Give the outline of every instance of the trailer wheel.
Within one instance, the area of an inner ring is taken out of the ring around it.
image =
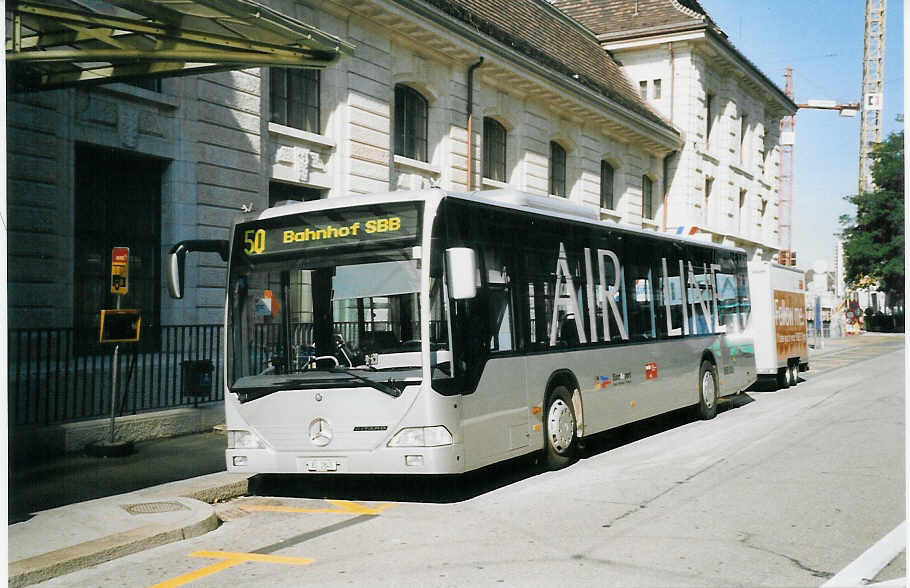
[[[789,387],[789,368],[782,368],[778,370],[777,377],[777,389],[785,389]]]
[[[788,379],[788,384],[795,387],[798,383],[799,375],[798,377],[799,367],[798,361],[790,364],[787,369]]]
[[[716,416],[717,406],[717,392],[718,384],[716,367],[709,361],[706,360],[701,363],[699,381],[699,392],[698,415],[701,419],[706,420],[712,419]]]
[[[551,469],[559,469],[565,467],[574,461],[578,444],[577,435],[577,423],[569,391],[564,385],[558,385],[549,394],[544,421],[544,433],[546,445],[545,453],[547,466]]]

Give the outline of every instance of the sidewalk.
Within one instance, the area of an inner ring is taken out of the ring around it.
[[[165,484],[129,493],[74,504],[40,512],[27,521],[8,526],[9,587],[26,586],[157,546],[201,535],[216,528],[219,524],[212,503],[230,499],[247,493],[249,475],[220,472],[182,481]]]
[[[137,453],[123,458],[95,458],[80,454],[70,454],[50,461],[21,466],[11,466],[9,483],[8,570],[10,586],[25,586],[159,545],[199,535],[218,526],[212,503],[229,499],[247,493],[247,474],[230,474],[224,471],[225,435],[212,432],[136,443]]]

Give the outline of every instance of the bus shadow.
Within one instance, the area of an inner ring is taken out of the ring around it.
[[[612,429],[586,438],[582,455],[582,459],[593,457],[600,454],[641,440],[654,435],[680,427],[700,420],[694,407],[686,407]],[[718,404],[717,415],[746,406],[755,401],[746,393],[722,399]]]
[[[536,455],[517,458],[459,475],[321,475],[317,476],[281,475],[258,475],[250,478],[248,495],[255,496],[331,499],[361,501],[381,501],[434,503],[443,504],[461,502],[545,472]]]
[[[547,471],[539,454],[531,454],[460,475],[330,475],[261,474],[250,478],[248,495],[252,496],[365,501],[383,501],[448,504],[465,501],[517,482],[532,478]],[[662,432],[699,420],[692,408],[685,408],[627,425],[587,438],[579,459],[587,459]],[[745,393],[718,403],[718,414],[739,408],[755,401]]]

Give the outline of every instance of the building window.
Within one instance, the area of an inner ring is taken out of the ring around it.
[[[655,99],[661,99],[661,89],[662,79],[655,79],[652,86],[653,90],[652,91],[652,97]]]
[[[709,178],[706,178],[704,186],[703,215],[704,228],[710,226],[710,214],[711,194],[713,186],[713,179]]]
[[[483,176],[495,181],[506,182],[506,131],[502,124],[491,118],[485,117],[483,121]]]
[[[117,296],[110,293],[112,247],[129,247],[129,274],[128,291],[120,301],[122,308],[140,308],[142,320],[141,349],[154,349],[160,340],[161,252],[161,188],[165,161],[105,148],[77,144],[75,149],[74,290],[74,321],[78,340],[85,348],[97,344],[100,319],[99,309],[118,307]]]
[[[745,164],[747,160],[747,151],[748,145],[747,141],[748,125],[748,117],[744,112],[740,118],[740,163]]]
[[[549,190],[550,194],[564,198],[567,196],[566,191],[566,150],[556,142],[550,141],[550,156],[549,160],[550,166],[549,172],[550,182]]]
[[[710,144],[711,135],[714,123],[715,109],[715,95],[708,93],[705,101],[706,109],[706,133],[705,137],[708,144]]]
[[[274,181],[269,182],[269,183],[269,207],[277,206],[289,202],[301,202],[324,199],[326,190]]]
[[[417,90],[399,83],[395,88],[395,154],[409,158],[426,162],[428,161],[427,151],[428,121],[428,102]]]
[[[615,205],[614,198],[614,168],[606,161],[601,161],[600,206],[605,209],[614,210]]]
[[[653,182],[649,176],[643,174],[642,179],[642,217],[646,219],[653,220],[654,216],[653,203]]]
[[[639,84],[639,88],[640,96],[643,100],[648,98],[647,97],[647,81],[640,81]]]
[[[270,68],[270,121],[279,124],[318,134],[320,133],[320,71],[313,69],[281,68]]]
[[[747,201],[747,192],[745,189],[741,189],[739,195],[739,233],[742,235],[748,235],[749,231],[746,205]]]

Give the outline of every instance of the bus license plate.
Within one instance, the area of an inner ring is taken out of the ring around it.
[[[304,469],[309,472],[334,472],[338,471],[339,463],[337,459],[328,458],[326,459],[309,459],[304,462]]]

